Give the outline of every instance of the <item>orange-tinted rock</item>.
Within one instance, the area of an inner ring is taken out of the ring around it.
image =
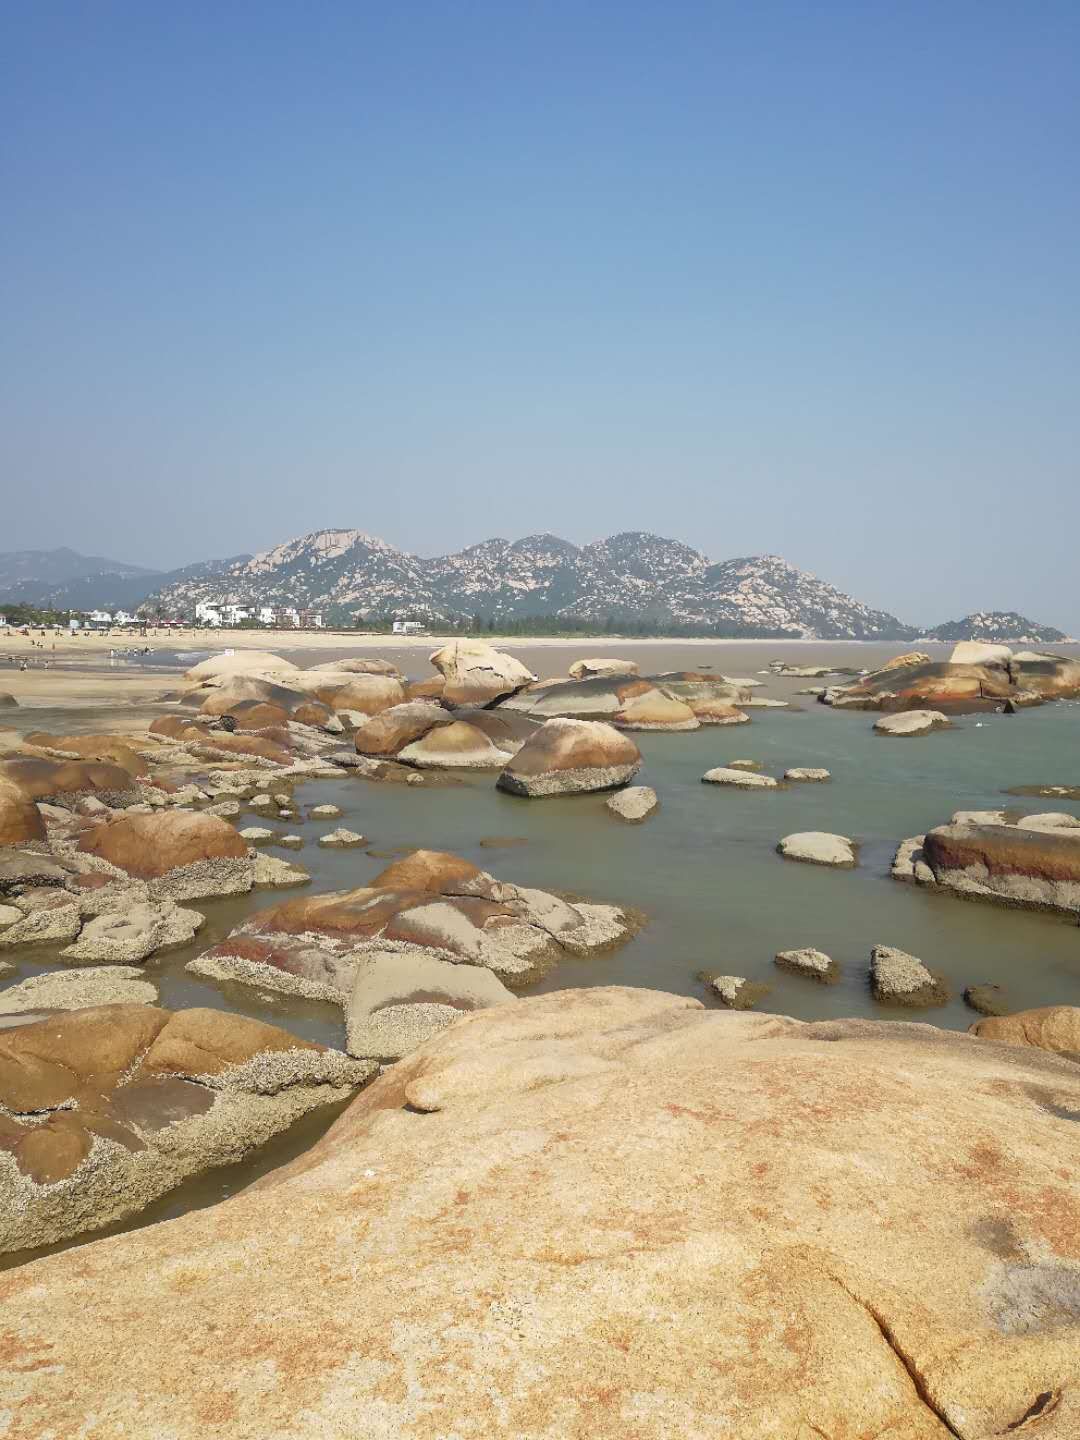
[[[405,694],[408,701],[429,699],[436,700],[441,700],[445,691],[446,681],[442,675],[419,681],[408,681],[405,686]]]
[[[280,729],[287,727],[290,718],[288,710],[273,702],[252,700],[239,702],[226,712],[235,719],[237,731],[263,731],[273,727]]]
[[[976,1022],[970,1032],[984,1039],[997,1041],[1008,1044],[1029,1046],[1055,1053],[1080,1062],[1080,1007],[1061,1005],[1029,1010],[1001,1016],[989,1016]]]
[[[712,699],[689,699],[685,701],[701,725],[731,725],[748,723],[750,717],[736,706],[724,701]]]
[[[407,702],[385,710],[369,719],[355,731],[354,744],[358,753],[379,756],[396,756],[405,746],[427,734],[435,725],[451,723],[452,717],[443,707],[429,702]]]
[[[406,745],[398,753],[398,759],[404,763],[421,768],[442,768],[495,769],[505,764],[508,752],[498,748],[481,729],[463,720],[455,720],[448,724],[431,727],[421,738]]]
[[[558,718],[546,721],[516,754],[499,777],[498,787],[512,793],[534,797],[608,789],[626,783],[636,774],[642,762],[640,751],[631,739],[605,723]]]
[[[930,830],[923,841],[922,858],[937,884],[958,894],[1019,906],[1080,914],[1080,829],[1026,829],[1020,824],[953,823]]]
[[[208,860],[247,858],[247,847],[235,829],[223,819],[209,814],[176,810],[145,815],[122,815],[83,834],[78,845],[81,851],[98,856],[137,878],[148,879],[163,877],[177,868]]]
[[[191,724],[189,719],[176,715],[166,715],[155,718],[149,726],[149,733],[157,735],[163,735],[169,738],[178,739],[182,737]]]
[[[451,889],[465,881],[475,881],[483,872],[472,862],[448,852],[425,850],[418,850],[405,857],[390,864],[372,882],[373,886],[392,889],[440,892]]]
[[[0,846],[10,846],[44,839],[46,834],[44,822],[36,804],[25,796],[19,787],[7,780],[0,778]]]
[[[900,710],[929,709],[958,712],[996,708],[1016,693],[1007,671],[997,666],[919,661],[903,664],[897,660],[884,668],[844,686],[828,687],[821,697],[825,703],[841,708]]]
[[[232,1066],[244,1064],[258,1054],[304,1050],[323,1052],[326,1047],[293,1035],[277,1027],[245,1016],[208,1008],[194,1008],[175,1013],[150,1046],[142,1061],[142,1069],[148,1073],[172,1073],[192,1075],[218,1075]]]
[[[256,1020],[217,1010],[168,1011],[148,1004],[107,1004],[36,1017],[30,1013],[0,1030],[0,1252],[48,1243],[135,1212],[191,1174],[239,1158],[316,1105],[341,1098],[375,1068]],[[187,1127],[178,1142],[169,1127],[205,1117],[212,1123]],[[97,1137],[114,1143],[94,1147]]]
[[[612,723],[622,728],[636,730],[685,731],[699,728],[700,723],[690,706],[674,696],[652,686],[647,686],[642,690],[625,699],[612,718]]]
[[[279,765],[292,764],[292,755],[283,742],[288,738],[283,732],[260,734],[240,734],[215,731],[207,733],[204,728],[191,726],[184,734],[183,739],[198,741],[201,745],[226,756],[235,755],[239,756],[250,755],[270,760]]]
[[[26,736],[26,743],[36,747],[73,753],[90,760],[106,762],[120,767],[131,777],[146,776],[149,772],[149,764],[126,743],[114,736],[104,735],[53,735],[43,732],[36,732]]]
[[[343,684],[336,681],[315,691],[316,698],[326,704],[333,711],[350,710],[372,716],[403,703],[406,697],[403,683],[394,676],[376,675],[358,675]]]
[[[306,700],[296,706],[290,718],[297,723],[318,728],[324,727],[330,718],[331,712],[329,708],[317,701]]]
[[[237,1437],[577,1440],[980,1440],[1018,1436],[1073,1440],[1078,1432],[1076,1282],[1079,1263],[1080,1070],[1056,1057],[920,1026],[845,1020],[803,1024],[783,1017],[701,1009],[690,1000],[643,990],[601,987],[546,995],[469,1014],[373,1083],[313,1148],[229,1201],[80,1250],[50,1256],[0,1277],[0,1302],[8,1332],[4,1401],[14,1417],[10,1440],[116,1433],[184,1440]]]
[[[62,797],[102,793],[129,794],[133,788],[133,777],[118,765],[106,762],[24,758],[19,757],[0,762],[0,779],[6,779],[18,787],[25,797],[35,800],[47,800],[53,796]]]
[[[219,687],[201,693],[200,709],[203,714],[213,716],[232,713],[233,707],[239,704],[253,701],[277,706],[287,713],[307,698],[302,692],[266,679],[250,676],[237,676]]]
[[[411,896],[399,892],[370,887],[363,887],[352,890],[297,897],[257,912],[246,925],[255,934],[303,935],[309,932],[334,937],[362,937],[378,934]]]

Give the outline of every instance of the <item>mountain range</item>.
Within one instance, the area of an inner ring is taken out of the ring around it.
[[[78,609],[123,606],[190,616],[200,600],[320,608],[331,625],[400,618],[457,624],[477,616],[494,627],[527,619],[590,625],[653,627],[727,635],[763,635],[884,640],[987,638],[1047,643],[1064,640],[1062,632],[1006,611],[979,612],[928,631],[868,606],[775,555],[746,557],[715,563],[684,543],[641,532],[624,532],[580,547],[549,533],[511,541],[495,538],[442,557],[423,559],[356,529],[327,529],[293,539],[260,554],[199,563],[177,571],[156,572],[65,551],[0,553],[0,602],[19,601]]]

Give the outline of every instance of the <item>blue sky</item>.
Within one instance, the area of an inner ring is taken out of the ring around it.
[[[64,545],[162,567],[261,547],[323,525],[357,526],[426,555],[489,537],[552,530],[576,541],[638,527],[676,536],[718,559],[770,550],[916,622],[1001,604],[1080,630],[1080,592],[1073,573],[1080,508],[1080,85],[1080,7],[1074,3],[567,3],[133,4],[99,1],[5,7],[0,19],[4,314],[0,395],[0,549]]]

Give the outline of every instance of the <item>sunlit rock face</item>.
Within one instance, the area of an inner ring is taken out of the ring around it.
[[[446,1437],[700,1437],[903,1436],[907,1440],[987,1440],[1020,1432],[1071,1440],[1080,1425],[1075,1359],[1080,1348],[1080,1067],[1055,1053],[916,1025],[853,1021],[804,1024],[782,1017],[703,1009],[692,1000],[639,989],[564,991],[467,1014],[371,1084],[312,1151],[223,1204],[0,1276],[4,1321],[14,1340],[0,1361],[14,1440],[85,1433],[106,1413],[112,1426],[185,1440],[218,1434]]]

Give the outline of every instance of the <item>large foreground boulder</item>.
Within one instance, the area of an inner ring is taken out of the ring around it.
[[[536,676],[515,658],[483,642],[465,639],[453,641],[430,655],[430,661],[445,680],[441,695],[446,704],[454,706],[471,705],[488,705],[516,692],[535,680]]]
[[[610,789],[628,783],[641,767],[642,758],[637,746],[629,737],[603,722],[568,719],[553,719],[546,722],[518,752],[499,776],[498,787],[511,793],[532,798]]]
[[[133,1214],[192,1174],[238,1159],[317,1105],[337,1101],[372,1074],[374,1067],[247,1017],[202,1009],[174,1012],[142,1004],[118,1004],[75,1010],[0,1029],[0,1252],[51,1243]]]
[[[958,812],[951,822],[902,843],[894,859],[893,876],[965,898],[991,901],[1015,907],[1038,909],[1080,916],[1080,827],[1073,816],[1050,814],[1011,819],[1003,812]]]
[[[715,1009],[647,990],[601,989],[560,992],[467,1016],[370,1085],[312,1150],[222,1204],[0,1275],[0,1307],[10,1340],[0,1354],[0,1386],[11,1440],[112,1433],[186,1440],[223,1437],[581,1440],[871,1440],[1073,1439],[1080,1429],[1080,1188],[1080,1067],[1054,1055],[923,1026],[852,1020],[811,1023]]]

